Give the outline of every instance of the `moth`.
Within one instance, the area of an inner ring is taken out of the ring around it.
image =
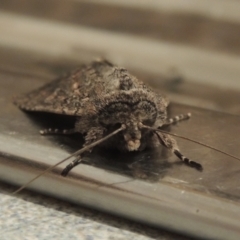
[[[172,136],[173,134],[163,131],[163,128],[172,124],[190,117],[190,113],[177,116],[173,118],[168,118],[167,114],[167,110],[169,103],[168,99],[164,96],[155,92],[155,91],[131,74],[125,68],[119,67],[106,60],[99,60],[83,66],[72,72],[69,76],[58,79],[46,85],[23,96],[16,98],[13,102],[21,109],[27,111],[48,112],[61,115],[76,116],[76,121],[73,129],[47,129],[39,131],[42,135],[53,134],[68,134],[81,133],[84,137],[85,142],[82,148],[67,158],[57,164],[57,165],[73,156],[76,158],[62,170],[62,175],[66,176],[70,170],[81,162],[84,152],[89,152],[97,145],[104,145],[108,147],[116,147],[121,151],[141,151],[148,147],[154,148],[162,145],[168,149],[180,159],[185,164],[200,171],[204,168],[200,164],[187,158],[181,153],[175,140]]]

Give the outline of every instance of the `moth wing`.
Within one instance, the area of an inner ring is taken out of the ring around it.
[[[61,78],[57,80],[53,81],[46,85],[23,96],[14,99],[14,103],[20,108],[27,111],[38,111],[55,113],[60,114],[72,115],[81,116],[86,109],[87,103],[91,109],[91,106],[90,102],[100,91],[103,95],[104,89],[102,82],[103,82],[104,73],[114,66],[106,60],[96,61],[89,65],[81,67],[80,69],[74,71],[67,77]]]

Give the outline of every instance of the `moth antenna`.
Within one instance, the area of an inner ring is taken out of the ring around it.
[[[240,158],[233,155],[229,153],[223,151],[212,146],[199,141],[195,140],[182,136],[181,136],[177,134],[168,132],[157,128],[154,128],[141,124],[140,123],[139,127],[144,128],[146,128],[154,131],[158,131],[172,136],[180,138],[186,140],[193,142],[208,148],[217,151],[215,152],[219,152],[225,155],[233,158],[239,161],[240,161]]]
[[[51,166],[39,174],[23,185],[11,194],[15,194],[21,191],[34,181],[54,168],[66,161],[72,157],[73,157],[82,153],[88,150],[105,141],[118,133],[126,128],[126,127],[123,123],[122,126],[116,130],[104,137],[82,148],[78,150],[64,159],[57,163]]]

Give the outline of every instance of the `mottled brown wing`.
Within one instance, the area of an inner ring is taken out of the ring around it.
[[[50,112],[60,114],[72,115],[81,116],[84,111],[87,104],[90,104],[91,100],[95,98],[95,95],[104,94],[104,78],[107,73],[110,72],[114,65],[105,60],[100,61],[96,61],[89,65],[81,67],[81,68],[73,72],[67,77],[61,78],[50,83],[23,96],[19,97],[14,100],[14,103],[20,108],[27,111],[35,111]]]

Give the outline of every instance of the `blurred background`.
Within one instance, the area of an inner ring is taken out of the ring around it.
[[[51,0],[47,1],[35,0],[0,0],[0,71],[8,72],[17,75],[24,74],[43,81],[48,81],[84,62],[88,62],[97,57],[104,57],[115,63],[125,67],[132,71],[137,77],[149,82],[153,86],[157,85],[160,91],[166,93],[171,101],[236,114],[240,114],[240,25],[240,1],[230,0],[124,0],[120,1],[112,0],[90,0],[86,1],[76,0]]]

